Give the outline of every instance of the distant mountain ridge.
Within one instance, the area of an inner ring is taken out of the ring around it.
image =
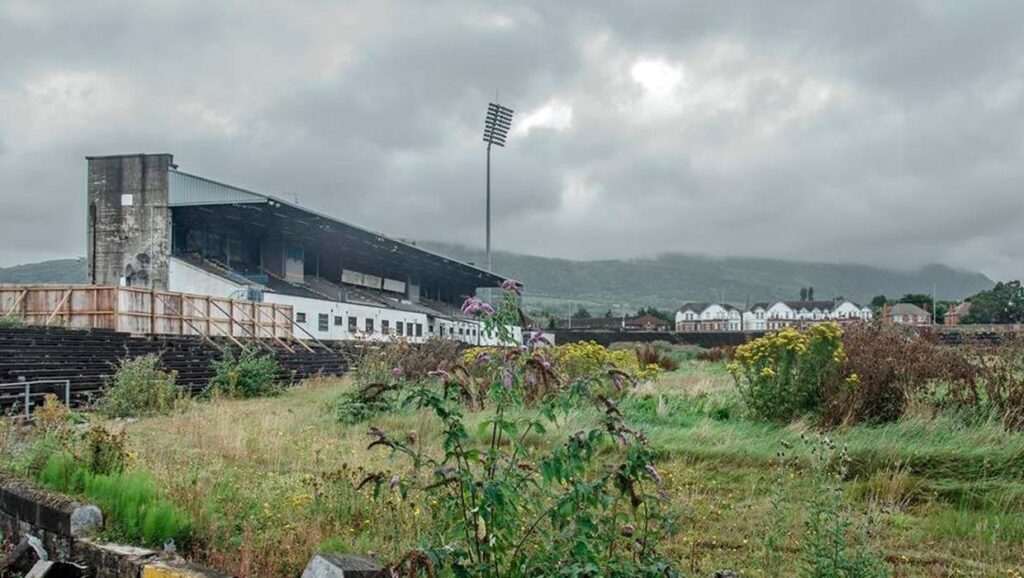
[[[929,265],[915,270],[897,271],[864,265],[802,262],[757,258],[720,258],[681,254],[667,254],[647,259],[579,261],[533,256],[496,251],[493,255],[494,271],[525,283],[528,304],[540,305],[570,301],[602,309],[590,313],[599,314],[619,303],[630,311],[646,305],[673,311],[687,301],[724,301],[741,304],[778,299],[798,299],[801,287],[813,287],[816,299],[829,299],[839,296],[864,304],[880,293],[892,298],[909,293],[931,294],[933,283],[938,299],[962,299],[994,286],[994,282],[985,275],[955,269],[941,265]],[[468,262],[483,264],[486,256],[482,250],[458,245],[420,241],[419,246]]]
[[[87,282],[86,260],[82,257],[72,259],[61,259],[18,265],[0,269],[0,283],[13,283],[26,284],[35,283],[58,284],[79,284]]]
[[[559,312],[570,305],[585,305],[598,315],[611,307],[618,315],[620,305],[630,312],[644,305],[672,311],[687,301],[724,301],[741,304],[778,299],[797,299],[801,287],[814,287],[816,299],[826,299],[841,296],[863,304],[879,293],[895,298],[907,293],[931,293],[934,284],[938,299],[961,299],[993,286],[994,282],[982,274],[963,271],[940,265],[931,265],[912,271],[895,271],[863,265],[814,263],[752,258],[717,258],[679,254],[668,254],[648,259],[581,261],[541,257],[497,251],[493,256],[495,271],[523,282],[526,286],[527,304],[533,307],[553,307]],[[0,283],[86,283],[86,261],[79,258],[55,260],[0,268]],[[432,242],[418,242],[419,246],[467,262],[482,264],[485,260],[484,251],[464,246]]]

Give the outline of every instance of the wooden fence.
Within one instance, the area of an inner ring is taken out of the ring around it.
[[[75,328],[107,329],[139,335],[155,334],[172,335],[226,336],[240,338],[291,339],[293,335],[293,310],[291,306],[166,291],[127,287],[84,285],[0,285],[0,317],[16,317],[31,325],[58,325]]]

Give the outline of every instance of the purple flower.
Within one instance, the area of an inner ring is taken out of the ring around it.
[[[494,316],[495,311],[489,303],[483,302],[480,307],[484,314],[488,316]]]
[[[648,474],[652,479],[654,481],[659,484],[662,482],[662,478],[656,468],[651,464],[646,464],[645,469]]]
[[[531,333],[531,335],[528,341],[529,345],[535,345],[541,343],[548,345],[552,345],[551,344],[550,340],[546,338],[543,332],[539,329],[534,329]]]
[[[399,483],[400,480],[398,475],[394,474],[391,479],[390,482],[390,488],[392,491],[398,487]]]
[[[505,368],[502,373],[502,383],[506,389],[510,389],[514,386],[513,376],[511,370],[507,368]]]
[[[506,279],[501,285],[501,290],[506,291],[513,292],[520,295],[522,291],[522,287],[514,281],[510,279]]]
[[[477,314],[480,310],[482,305],[480,300],[474,297],[468,297],[464,302],[461,308],[461,312],[466,315],[473,315]]]
[[[475,362],[479,365],[484,365],[490,363],[491,357],[489,353],[485,351],[478,353]]]
[[[398,367],[394,367],[391,369],[391,373],[394,378],[399,379],[403,376],[403,372],[402,368]]]
[[[445,477],[454,472],[454,468],[450,466],[443,466],[438,468],[434,473],[440,476]]]

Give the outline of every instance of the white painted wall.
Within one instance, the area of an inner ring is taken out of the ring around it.
[[[436,335],[474,345],[498,345],[497,338],[484,334],[481,321],[465,318],[428,317],[427,314],[380,307],[293,296],[264,291],[264,302],[292,305],[295,324],[303,328],[295,328],[294,335],[300,339],[309,339],[310,335],[322,340],[346,340],[359,339],[381,341],[402,339],[419,343],[431,337],[431,325]],[[169,271],[169,290],[204,295],[239,298],[246,287],[178,259],[172,258]],[[513,333],[517,343],[522,342],[522,330],[514,326]],[[356,332],[349,331],[349,317],[356,317]],[[321,330],[320,315],[327,315],[327,329]],[[372,320],[373,330],[368,332],[366,322]],[[402,323],[403,333],[397,334],[398,323]],[[388,334],[383,333],[385,320],[388,325]],[[417,323],[420,327],[420,335],[415,335]],[[297,321],[301,314],[305,316],[304,322]]]
[[[392,309],[293,296],[266,292],[263,297],[266,302],[292,305],[295,317],[294,322],[305,330],[296,329],[294,333],[297,338],[308,339],[307,332],[318,339],[333,340],[365,339],[378,341],[404,339],[414,342],[422,342],[429,336],[427,315],[421,313],[402,311]],[[349,331],[349,317],[356,317],[356,332]],[[327,315],[327,330],[322,330],[320,324],[320,315]],[[415,334],[415,324],[421,324],[421,334],[417,338]],[[403,324],[403,332],[401,336],[396,333],[399,321]],[[373,331],[368,333],[366,322],[372,319]],[[414,329],[412,335],[408,334],[407,326],[411,323]],[[388,323],[388,334],[384,333],[384,321]],[[304,313],[305,321],[299,321]]]
[[[220,276],[208,272],[182,260],[172,257],[169,265],[168,290],[172,291],[220,297],[232,297],[239,298],[239,291],[245,289],[243,285],[235,283]]]

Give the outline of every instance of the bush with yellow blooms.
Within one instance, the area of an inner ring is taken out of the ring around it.
[[[825,384],[840,376],[846,357],[842,342],[842,329],[836,322],[826,322],[811,326],[807,331],[802,332],[794,328],[787,328],[771,333],[738,347],[728,368],[749,411],[756,418],[771,421],[789,421],[804,415],[816,413],[821,404],[821,393]]]

